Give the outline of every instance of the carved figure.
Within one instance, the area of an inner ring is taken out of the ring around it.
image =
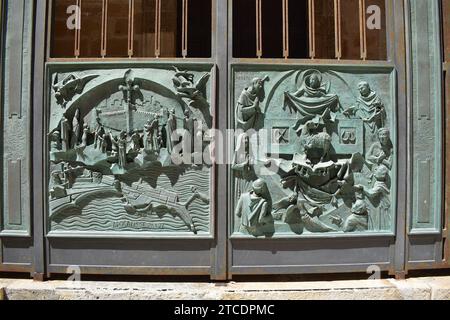
[[[56,76],[54,81],[53,88],[55,97],[58,104],[65,108],[68,102],[71,101],[76,94],[81,94],[83,91],[87,83],[97,77],[97,75],[92,75],[81,77],[81,78],[73,74],[69,74],[71,75],[66,76],[62,81],[58,82],[58,76]]]
[[[139,152],[141,148],[141,136],[137,130],[136,129],[131,137],[132,146],[132,150],[136,152]]]
[[[100,149],[102,153],[106,154],[107,152],[108,145],[107,136],[108,135],[104,134],[102,136],[98,138],[99,140],[99,149]]]
[[[390,170],[392,169],[393,159],[393,148],[392,143],[390,137],[390,131],[386,128],[382,128],[378,130],[378,140],[380,141],[374,143],[370,148],[367,155],[367,162],[370,168],[375,169],[380,165],[384,165],[386,167]]]
[[[49,190],[50,196],[52,199],[56,199],[64,197],[67,195],[67,184],[64,184],[62,180],[60,174],[62,173],[57,171],[58,172],[52,172],[51,177],[51,189]]]
[[[343,223],[342,217],[332,217],[332,221],[337,225],[342,228],[344,232],[360,232],[368,230],[369,219],[369,215],[366,203],[364,199],[364,187],[359,185],[354,187],[356,200],[353,204],[351,209],[351,213]]]
[[[364,192],[376,209],[371,215],[369,229],[379,231],[386,230],[390,230],[391,221],[391,217],[389,211],[391,205],[390,198],[390,188],[388,185],[389,170],[385,165],[380,165],[375,169],[374,176],[376,180],[372,188],[365,188]]]
[[[100,138],[105,134],[105,130],[103,124],[102,125],[101,120],[97,115],[96,121],[96,125],[94,133],[94,148],[98,148],[100,145]]]
[[[331,137],[326,131],[326,126],[323,127],[322,131],[320,131],[320,128],[323,123],[315,121],[320,118],[315,118],[309,121],[303,126],[303,134],[302,138],[304,145],[305,153],[308,160],[314,161],[318,154],[319,162],[324,162],[328,156],[331,146]]]
[[[73,148],[79,144],[79,141],[81,137],[81,118],[80,111],[81,110],[77,109],[74,116],[72,123],[72,131],[71,148]]]
[[[183,124],[183,128],[185,131],[185,135],[183,139],[183,154],[190,154],[194,151],[195,127],[194,119],[191,114],[189,110],[186,110],[184,114]]]
[[[88,143],[88,140],[90,132],[89,126],[86,124],[84,124],[83,128],[82,145],[84,147],[86,147]]]
[[[243,90],[238,100],[236,108],[236,118],[237,128],[243,129],[244,131],[248,131],[250,129],[256,129],[262,113],[260,105],[265,99],[265,90],[264,86],[265,82],[270,80],[268,76],[261,79],[259,78],[253,78],[251,85]]]
[[[209,73],[204,74],[195,84],[194,79],[195,75],[187,71],[181,71],[176,67],[174,67],[175,71],[175,75],[172,80],[178,96],[181,98],[186,98],[191,100],[195,103],[192,104],[193,107],[200,107],[205,105],[206,101],[206,85],[210,77]],[[202,103],[201,105],[197,105],[196,102]]]
[[[193,152],[202,152],[203,142],[204,131],[203,130],[203,122],[200,120],[196,118],[194,118],[194,128],[193,135],[194,143],[193,141],[194,148]]]
[[[57,152],[61,150],[61,141],[60,132],[58,131],[53,131],[49,136],[50,144],[50,148],[51,152]]]
[[[335,112],[340,108],[340,104],[338,96],[330,93],[331,84],[323,83],[323,76],[318,70],[308,70],[303,75],[302,83],[299,89],[294,93],[285,92],[284,110],[288,110],[291,112],[297,113],[302,117],[294,128],[297,130],[305,123],[319,116],[324,122],[334,122],[336,116]]]
[[[116,146],[118,151],[118,163],[119,167],[123,168],[126,166],[127,160],[127,135],[125,131],[122,131],[119,136],[117,140],[116,142],[116,140],[112,138],[112,134],[110,131],[110,135],[112,143],[112,144]]]
[[[159,129],[159,125],[160,115],[158,114],[157,113],[152,121],[148,121],[144,128],[145,135],[144,148],[149,151],[151,150],[155,150],[157,146],[157,136]]]
[[[68,151],[70,148],[70,138],[71,126],[68,119],[67,119],[65,115],[64,115],[61,120],[60,130],[61,132],[62,150],[64,151]]]
[[[257,179],[252,185],[252,189],[250,192],[242,194],[238,201],[235,213],[237,217],[241,219],[241,226],[240,231],[245,234],[250,234],[256,236],[264,235],[264,229],[273,224],[273,218],[271,214],[271,204],[270,195],[268,191],[266,183],[261,179]]]
[[[173,109],[171,110],[170,110],[166,127],[167,133],[167,148],[170,153],[178,142],[176,135],[177,127],[177,120],[174,109]]]
[[[357,100],[357,105],[349,108],[343,113],[348,116],[355,115],[362,119],[366,123],[370,130],[372,134],[376,133],[377,129],[385,127],[386,118],[386,114],[385,107],[381,99],[377,93],[372,90],[368,82],[363,81],[358,84],[358,88],[360,95]]]
[[[318,204],[312,201],[308,201],[303,193],[296,191],[291,195],[282,199],[276,203],[275,203],[273,208],[276,212],[282,209],[286,209],[284,221],[288,223],[295,221],[301,225],[301,233],[303,228],[311,232],[323,233],[335,231],[333,228],[320,221],[319,218],[323,213],[322,207]]]
[[[232,168],[234,172],[236,179],[236,198],[239,198],[243,193],[248,192],[253,180],[254,182],[257,178],[253,169],[252,165],[254,161],[250,153],[250,139],[248,135],[244,133],[239,136],[237,141],[236,148],[233,158],[232,163]]]

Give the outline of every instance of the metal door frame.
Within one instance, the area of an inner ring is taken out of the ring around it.
[[[411,183],[411,134],[410,111],[411,79],[409,74],[410,60],[409,0],[398,1],[387,0],[388,36],[388,55],[389,61],[380,65],[394,67],[397,71],[397,98],[398,114],[408,114],[408,119],[399,117],[397,125],[398,163],[408,165],[398,166],[397,211],[396,237],[388,241],[391,254],[390,263],[382,269],[398,277],[404,277],[409,270],[422,269],[449,268],[449,261],[440,261],[437,256],[435,261],[424,263],[410,262],[408,258],[411,248],[409,244],[408,221],[413,204],[408,194]],[[261,265],[252,267],[235,265],[233,250],[235,240],[230,239],[231,233],[230,223],[233,210],[229,205],[227,193],[216,193],[215,238],[210,245],[210,265],[199,270],[145,267],[146,268],[102,266],[83,269],[85,273],[100,274],[195,275],[210,276],[212,280],[227,280],[240,275],[323,273],[348,272],[365,272],[367,264],[321,265],[288,265],[269,266]],[[32,145],[32,185],[34,189],[29,191],[32,198],[32,209],[30,213],[30,237],[14,237],[1,235],[0,272],[29,272],[39,281],[54,273],[66,273],[66,266],[48,266],[49,248],[46,236],[43,183],[43,174],[45,165],[43,156],[44,144],[42,139],[34,138]],[[232,58],[232,0],[216,0],[213,18],[214,24],[213,56],[209,61],[216,65],[216,95],[217,115],[216,128],[224,132],[231,124],[230,110],[235,108],[229,104],[230,98],[231,66],[242,63],[256,65],[270,64],[283,66],[290,63],[305,65],[325,64],[338,65],[335,60],[323,60],[295,59],[286,61],[282,59],[259,59],[258,61]],[[32,108],[33,114],[32,125],[34,137],[40,137],[44,129],[45,68],[47,56],[48,0],[34,0],[34,45],[32,83]],[[218,165],[214,187],[229,190],[231,173],[228,165]],[[5,245],[9,245],[8,250],[20,249],[16,252],[28,263],[5,263],[2,256],[5,252]],[[450,245],[447,240],[447,249],[442,248],[442,234],[432,235],[432,245],[437,251],[444,250],[450,255]],[[449,108],[448,61],[445,65],[447,72],[447,112]],[[377,66],[380,62],[351,62],[360,65]],[[290,245],[289,239],[278,240],[282,245]],[[307,245],[314,241],[301,239],[301,243]],[[267,245],[270,241],[262,240],[262,245]],[[450,170],[445,162],[447,177]],[[447,228],[443,232],[449,232],[447,215]],[[450,134],[447,128],[447,139]],[[447,155],[450,149],[445,148]],[[450,191],[445,187],[448,196]],[[443,214],[448,213],[445,207]],[[0,0],[3,5],[6,1]],[[137,242],[143,240],[131,240]]]
[[[40,138],[44,129],[45,91],[45,81],[48,40],[47,30],[49,3],[45,0],[35,0],[37,5],[36,15],[34,77],[33,130],[37,141],[33,143],[34,166],[33,177],[34,195],[33,199],[34,213],[34,239],[36,246],[34,253],[34,273],[36,279],[42,279],[58,273],[62,274],[71,272],[68,268],[70,264],[51,264],[51,251],[56,249],[68,261],[72,259],[71,254],[77,254],[80,259],[81,251],[96,247],[92,245],[93,239],[79,237],[55,239],[49,240],[46,236],[46,219],[44,182],[45,163],[43,153],[46,144]],[[162,247],[168,250],[176,249],[181,253],[180,260],[182,260],[183,248],[189,254],[189,249],[197,248],[209,256],[207,265],[201,267],[189,266],[139,266],[139,261],[131,259],[130,265],[114,266],[114,264],[80,265],[81,274],[147,275],[179,275],[208,276],[213,280],[226,280],[226,265],[225,236],[227,227],[225,222],[224,203],[225,196],[215,193],[214,205],[214,225],[210,227],[215,233],[211,239],[193,239],[185,240],[169,239],[119,238],[109,237],[95,240],[106,250],[100,251],[100,255],[108,255],[108,249],[122,248],[122,251],[144,250],[146,253],[150,246],[157,250],[152,252],[163,255]],[[226,101],[227,97],[223,90],[217,92],[216,88],[226,86],[227,80],[226,66],[227,60],[227,52],[221,48],[226,41],[226,14],[226,1],[214,0],[212,20],[213,24],[212,57],[208,59],[185,59],[176,61],[180,63],[196,62],[201,63],[210,63],[215,65],[216,82],[212,85],[215,92],[216,118],[216,128],[221,130],[225,128]],[[171,59],[132,59],[124,61],[119,59],[108,59],[112,63],[138,65],[146,62],[163,63],[170,63]],[[217,191],[218,183],[227,175],[225,166],[216,165],[215,176],[212,187]]]
[[[232,239],[230,229],[228,235],[228,275],[230,279],[236,276],[270,274],[298,274],[354,272],[365,272],[373,263],[317,264],[313,260],[293,265],[289,264],[265,265],[264,263],[252,264],[251,260],[257,257],[258,253],[270,250],[274,254],[285,248],[291,252],[301,255],[301,249],[309,246],[318,251],[317,255],[327,255],[338,252],[340,248],[350,248],[355,245],[350,238],[346,239],[327,239],[326,237],[266,239]],[[406,76],[406,57],[405,10],[403,1],[392,1],[386,0],[388,62],[370,61],[350,61],[340,62],[336,60],[286,59],[240,59],[232,57],[233,48],[232,29],[232,4],[229,0],[229,32],[228,45],[229,65],[229,87],[231,86],[232,66],[246,64],[254,66],[272,65],[270,66],[303,65],[313,66],[320,65],[338,66],[341,64],[374,67],[393,67],[397,72],[397,115],[406,114],[408,110],[406,96],[407,81]],[[396,237],[375,237],[367,236],[359,237],[357,241],[366,241],[368,246],[386,246],[389,251],[389,263],[379,264],[380,270],[399,277],[403,277],[405,273],[405,256],[406,214],[408,207],[408,201],[406,193],[408,181],[407,176],[407,166],[397,166],[397,210]],[[408,120],[399,116],[397,126],[398,164],[409,163],[408,147]],[[241,266],[236,258],[238,251],[242,251],[241,256],[249,256]],[[234,209],[228,205],[228,223],[230,226]],[[320,250],[320,242],[333,249],[327,250]],[[231,177],[229,173],[228,180],[229,186],[228,190],[230,194]],[[229,128],[234,126],[229,118]],[[229,110],[234,110],[234,106],[228,105]],[[233,249],[238,246],[237,252]],[[229,101],[233,101],[230,95]]]

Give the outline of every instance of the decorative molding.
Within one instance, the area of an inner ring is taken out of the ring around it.
[[[410,0],[410,28],[411,32],[410,55],[411,59],[410,63],[411,69],[410,81],[412,120],[412,179],[411,184],[413,192],[412,211],[409,218],[409,230],[410,234],[419,233],[433,234],[441,232],[442,218],[442,163],[442,71],[439,3],[434,1]]]
[[[3,68],[4,72],[3,93],[3,107],[5,111],[2,121],[3,127],[3,146],[2,150],[3,158],[3,191],[4,206],[3,215],[3,224],[0,229],[2,236],[30,235],[30,209],[31,185],[30,181],[31,171],[31,155],[30,151],[31,139],[31,98],[32,54],[33,9],[33,1],[18,0],[16,1],[6,1],[5,12],[6,19],[5,23],[6,29],[4,36]]]

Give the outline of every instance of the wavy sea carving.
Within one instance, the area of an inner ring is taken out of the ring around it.
[[[93,194],[92,199],[87,199],[88,204],[84,207],[81,214],[78,210],[72,209],[67,209],[60,214],[60,218],[52,221],[52,230],[57,231],[66,231],[71,230],[100,232],[111,231],[142,232],[189,232],[190,230],[180,218],[169,213],[158,214],[150,212],[131,215],[125,209],[122,199],[118,197],[96,198]],[[210,173],[207,169],[206,171],[191,171],[187,172],[180,177],[179,184],[173,187],[170,178],[166,175],[160,176],[157,181],[159,188],[172,191],[177,193],[181,202],[188,200],[191,194],[191,187],[196,187],[201,193],[208,193],[208,185],[210,178]],[[210,217],[210,205],[196,201],[188,208],[198,232],[199,233],[209,233]],[[152,188],[146,184],[142,184],[142,188],[144,188],[151,192]],[[139,185],[134,183],[133,186]]]

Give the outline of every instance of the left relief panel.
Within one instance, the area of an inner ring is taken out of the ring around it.
[[[47,225],[49,235],[66,233],[108,234],[165,237],[208,237],[212,235],[214,169],[209,158],[214,117],[214,97],[212,90],[215,69],[213,65],[199,64],[172,65],[167,63],[139,64],[80,64],[50,63],[47,68],[47,104],[46,121],[47,163],[46,176],[48,180]]]
[[[3,1],[3,21],[2,80],[2,122],[3,184],[2,218],[0,228],[0,236],[28,236],[30,232],[30,196],[31,184],[30,179],[31,167],[31,157],[30,147],[32,142],[31,127],[31,75],[32,47],[33,13],[33,2],[25,0],[16,0],[12,1]]]

